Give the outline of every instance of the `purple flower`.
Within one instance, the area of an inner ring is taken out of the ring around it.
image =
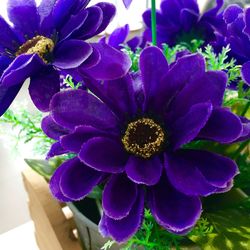
[[[13,25],[11,27],[0,15],[0,116],[4,113],[11,103],[17,94],[25,80],[30,77],[30,84],[29,91],[34,104],[42,111],[48,111],[51,97],[60,90],[60,82],[58,69],[67,70],[79,67],[84,74],[93,75],[97,69],[101,79],[113,79],[126,74],[130,66],[130,61],[126,56],[107,45],[91,44],[83,41],[94,36],[104,30],[107,26],[115,13],[115,7],[107,3],[100,3],[87,9],[86,7],[90,0],[57,0],[43,0],[38,8],[34,0],[9,0],[8,5],[8,16]],[[121,70],[114,73],[110,71],[100,71],[100,65],[104,60],[107,67],[119,67]]]
[[[123,2],[126,8],[129,8],[132,2],[132,0],[123,0]]]
[[[222,106],[223,97],[226,86],[227,78],[226,73],[219,71],[205,71],[205,60],[200,54],[194,54],[179,58],[170,68],[161,50],[155,47],[149,47],[144,49],[140,57],[140,68],[141,78],[134,81],[129,74],[120,79],[112,81],[98,82],[88,81],[87,86],[92,93],[82,90],[73,90],[61,92],[55,95],[50,104],[51,114],[43,120],[42,128],[47,135],[57,140],[49,154],[54,155],[67,152],[75,153],[76,157],[63,163],[55,172],[50,182],[51,191],[56,198],[63,201],[78,200],[84,198],[93,188],[101,182],[105,184],[102,203],[104,212],[99,227],[104,236],[110,236],[118,242],[124,242],[138,230],[142,222],[144,209],[144,204],[149,207],[157,222],[167,230],[179,234],[183,234],[189,231],[199,218],[202,210],[200,197],[226,191],[231,188],[232,179],[238,173],[238,169],[234,161],[221,155],[206,151],[183,148],[184,145],[196,140],[210,140],[222,143],[231,143],[250,132],[245,128],[243,133],[243,127],[241,119]]]
[[[185,42],[190,43],[194,39],[203,40],[206,44],[216,39],[215,32],[215,26],[219,29],[224,29],[224,23],[222,17],[222,15],[218,13],[223,4],[223,0],[216,0],[217,4],[214,8],[209,10],[202,15],[199,13],[199,9],[198,4],[196,0],[162,0],[160,11],[157,11],[156,15],[157,23],[157,34],[158,44],[166,43],[171,46],[173,46],[177,43],[181,42]],[[143,18],[146,25],[145,35],[150,42],[151,40],[151,10],[147,10],[143,15]]]
[[[234,4],[228,6],[223,15],[226,26],[226,32],[220,34],[220,38],[217,43],[222,44],[230,44],[231,51],[230,55],[236,59],[239,64],[243,64],[242,69],[242,77],[247,84],[250,85],[250,73],[249,75],[250,69],[250,7],[244,11],[240,6]]]

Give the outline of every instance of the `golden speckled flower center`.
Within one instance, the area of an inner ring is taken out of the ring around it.
[[[149,158],[160,151],[165,139],[165,135],[163,130],[160,125],[154,122],[154,120],[147,118],[142,118],[138,120],[130,123],[129,123],[127,128],[125,134],[122,139],[122,142],[127,152],[139,156],[143,158]]]
[[[48,63],[48,57],[51,53],[53,50],[55,46],[54,41],[49,38],[42,36],[37,36],[33,38],[24,43],[23,45],[19,47],[18,51],[16,52],[16,56],[18,56],[24,54],[31,54],[35,53],[46,63]]]

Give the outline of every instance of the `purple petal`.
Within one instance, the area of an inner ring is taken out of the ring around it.
[[[69,129],[73,129],[77,126],[82,125],[88,125],[103,129],[115,128],[117,124],[116,118],[107,106],[95,97],[85,91],[81,90],[71,90],[63,92],[57,93],[52,99],[50,108],[52,113],[53,119],[60,125]]]
[[[193,80],[193,78],[204,74],[205,70],[205,61],[203,57],[199,54],[194,54],[190,55],[184,56],[178,59],[176,63],[171,67],[169,71],[162,79],[159,83],[159,88],[158,92],[159,98],[156,99],[158,110],[163,110],[164,106],[169,103],[182,88],[187,84]]]
[[[127,156],[121,144],[121,142],[113,140],[108,138],[102,137],[97,137],[87,141],[83,146],[79,154],[79,158],[87,165],[94,169],[108,173],[119,173],[123,172],[127,160]]]
[[[113,47],[117,49],[121,49],[123,47],[120,45],[124,44],[129,33],[129,26],[127,23],[125,26],[115,29],[111,34],[108,40],[108,44]]]
[[[238,18],[239,14],[243,13],[243,10],[239,5],[235,4],[230,4],[225,10],[223,14],[223,17],[227,25],[228,24],[229,24],[233,22]]]
[[[46,156],[46,160],[47,160],[56,156],[61,155],[68,153],[69,153],[69,151],[64,149],[61,145],[60,142],[54,142],[56,143],[52,144],[50,149]]]
[[[123,0],[123,2],[126,8],[129,8],[130,4],[131,6],[132,0]]]
[[[245,21],[244,19],[245,23],[245,27],[243,31],[248,37],[249,39],[250,37],[250,9],[248,8],[246,8],[245,13]]]
[[[162,176],[161,182],[149,189],[149,206],[154,217],[158,223],[166,229],[171,231],[175,233],[182,232],[194,226],[196,222],[199,218],[201,214],[201,202],[199,198],[195,196],[186,196],[185,194],[181,193],[172,187],[165,176]]]
[[[64,163],[62,163],[66,166],[64,166],[65,169],[62,174],[60,180],[60,187],[63,194],[73,200],[78,200],[82,199],[91,192],[91,191],[100,181],[102,177],[102,173],[94,170],[93,169],[88,167],[81,162],[78,158],[72,158],[74,159],[69,160]]]
[[[219,188],[224,188],[227,186],[228,182],[232,180],[233,177],[237,174],[238,174],[238,170],[237,166],[235,162],[229,158],[210,152],[206,151],[196,150],[184,150],[186,151],[181,151],[181,156],[198,168],[209,184]]]
[[[14,25],[15,28],[22,32],[23,36],[27,36],[31,38],[37,33],[35,32],[39,32],[39,25],[40,19],[39,15],[37,11],[36,4],[35,0],[10,0],[12,1],[8,1],[7,7],[8,11],[8,15],[10,20]]]
[[[75,40],[71,39],[73,40],[68,40],[63,42],[56,48],[55,53],[55,58],[53,64],[57,67],[63,69],[70,69],[75,68],[79,66],[90,56],[92,52],[92,48],[89,44],[84,42],[80,40]]]
[[[102,204],[104,212],[107,216],[113,219],[118,220],[128,216],[136,200],[137,196],[137,185],[129,180],[126,175],[113,175],[108,182],[105,187],[103,193]]]
[[[162,173],[162,169],[163,165],[161,161],[158,156],[155,157],[147,160],[139,158],[132,156],[130,156],[127,163],[125,167],[125,170],[129,178],[134,182],[138,184],[144,184],[149,186],[157,184],[160,179]]]
[[[1,83],[2,86],[9,87],[22,84],[27,78],[37,73],[44,65],[42,61],[39,57],[38,55],[34,54],[30,55],[21,55],[15,58],[15,59],[4,72],[0,79]]]
[[[41,123],[41,127],[44,133],[49,137],[55,140],[59,140],[60,136],[64,135],[70,132],[69,130],[63,127],[62,127],[56,123],[55,122],[52,117],[51,115],[44,117]]]
[[[217,191],[217,187],[215,187],[209,183],[200,171],[198,165],[203,163],[196,163],[196,159],[190,159],[185,151],[178,151],[175,153],[169,154],[165,154],[165,166],[167,175],[169,180],[174,187],[180,192],[186,195],[195,196],[206,196],[213,193]]]
[[[63,147],[68,150],[72,152],[79,153],[84,142],[85,142],[91,138],[94,137],[103,136],[108,135],[108,133],[99,129],[89,126],[83,125],[75,128],[74,132],[71,133],[60,138],[60,141]],[[112,133],[109,133],[109,137],[110,135]]]
[[[108,217],[107,215],[103,214],[106,227],[108,234],[116,241],[120,243],[125,242],[137,232],[141,225],[143,219],[144,203],[144,193],[142,189],[140,189],[137,196],[137,199],[135,203],[128,216],[120,220],[114,220]]]
[[[182,8],[180,15],[180,19],[181,23],[183,26],[183,31],[188,32],[190,31],[193,26],[197,23],[199,16],[199,14],[189,9],[185,9],[187,8],[183,9]]]
[[[239,138],[236,138],[238,139],[234,142],[239,142],[243,141],[248,140],[250,139],[250,120],[246,119],[248,118],[242,117],[238,117],[241,119],[243,130],[242,128],[242,132]]]
[[[242,65],[241,74],[242,77],[245,82],[249,87],[250,85],[250,61],[247,62]]]
[[[0,117],[2,116],[9,107],[17,95],[20,90],[22,86],[22,84],[14,86],[8,87],[7,87],[0,85]]]
[[[100,52],[95,47],[91,46],[93,51],[92,52],[90,56],[82,63],[81,67],[86,68],[90,68],[95,66],[100,62],[101,58]],[[81,74],[78,73],[78,74],[81,78]]]
[[[149,47],[145,49],[141,52],[140,59],[140,63],[139,61],[141,72],[143,85],[144,85],[145,96],[146,100],[145,101],[145,105],[150,105],[149,101],[150,102],[155,99],[159,84],[164,74],[168,73],[168,64],[166,59],[162,52],[159,48],[155,47]]]
[[[96,49],[98,50],[101,56],[101,59],[99,63],[95,66],[90,68],[86,68],[82,67],[80,71],[84,74],[87,74],[97,80],[114,80],[122,77],[126,75],[129,70],[131,66],[131,61],[129,57],[125,54],[117,50],[106,44],[102,43],[92,43],[91,45]]]
[[[37,74],[31,77],[30,81],[29,92],[32,100],[36,107],[41,111],[45,112],[49,111],[49,105],[53,95],[60,91],[60,77],[58,71],[57,71],[52,67],[46,67],[41,71]]]
[[[204,139],[217,141],[221,143],[230,143],[237,139],[241,134],[243,129],[242,126],[240,118],[231,112],[227,109],[223,108],[215,108],[212,113],[206,125],[200,132],[198,136],[200,138]]]
[[[207,102],[211,102],[215,106],[221,106],[223,101],[224,92],[226,87],[227,79],[227,74],[221,71],[207,71],[202,77],[198,77],[194,79],[182,89],[175,99],[172,103],[172,111],[176,116],[185,114],[191,107],[193,105],[198,103]]]

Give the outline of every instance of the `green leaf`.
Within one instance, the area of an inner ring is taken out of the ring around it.
[[[32,159],[25,159],[25,162],[36,172],[40,175],[44,177],[46,180],[50,180],[51,177],[56,169],[62,162],[59,158],[54,158],[48,161],[44,160]]]

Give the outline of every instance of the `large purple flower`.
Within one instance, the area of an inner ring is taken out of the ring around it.
[[[67,70],[75,68],[79,68],[86,74],[93,75],[97,69],[99,74],[97,78],[106,79],[113,79],[126,74],[130,66],[129,58],[107,45],[91,44],[83,41],[91,38],[105,29],[115,13],[115,7],[107,3],[100,3],[87,9],[86,7],[90,0],[43,0],[38,8],[34,0],[9,0],[8,5],[8,16],[13,25],[11,27],[0,15],[0,116],[4,113],[14,99],[26,78],[31,77],[29,91],[34,104],[42,111],[47,111],[51,97],[60,90],[59,69]],[[101,70],[96,66],[101,62],[105,61],[106,68],[118,67],[120,71]]]
[[[157,21],[157,34],[158,44],[166,43],[172,46],[179,42],[185,42],[189,43],[194,39],[200,39],[208,43],[216,39],[215,32],[215,27],[218,29],[224,29],[224,23],[222,17],[222,15],[218,13],[220,9],[223,5],[223,0],[216,0],[217,4],[214,8],[209,10],[202,15],[199,12],[199,8],[198,4],[196,0],[162,0],[161,5],[160,11],[157,11],[156,15]],[[146,25],[145,35],[150,42],[151,40],[151,10],[147,10],[143,15],[143,18]]]
[[[222,143],[230,143],[249,133],[243,127],[241,120],[227,109],[222,107],[222,102],[227,80],[226,73],[218,71],[205,71],[205,61],[201,55],[195,54],[179,58],[170,68],[160,48],[152,47],[145,48],[140,57],[140,68],[141,78],[133,81],[129,74],[120,79],[112,81],[106,81],[102,83],[89,81],[87,86],[92,93],[82,90],[72,90],[58,93],[53,98],[50,105],[51,109],[51,114],[43,120],[42,128],[47,135],[57,140],[50,152],[50,156],[62,153],[75,153],[76,157],[65,162],[56,170],[50,182],[51,191],[56,198],[63,201],[78,200],[84,198],[95,186],[101,182],[105,184],[102,203],[104,212],[99,227],[104,236],[110,236],[118,242],[126,241],[130,237],[139,229],[143,218],[144,204],[149,207],[157,222],[167,230],[180,234],[188,232],[194,225],[200,216],[202,209],[200,197],[231,189],[232,179],[238,172],[235,162],[228,158],[211,152],[191,149],[183,146],[195,140],[210,140]]]

